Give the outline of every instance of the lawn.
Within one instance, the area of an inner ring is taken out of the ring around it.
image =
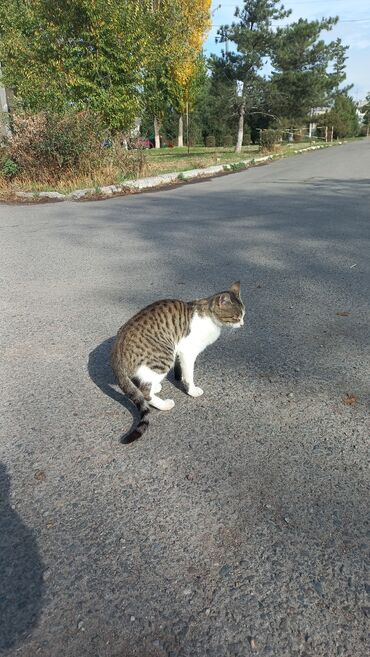
[[[149,176],[176,171],[184,171],[197,168],[203,168],[217,164],[235,163],[247,159],[252,159],[260,153],[259,145],[243,146],[241,153],[235,153],[234,147],[217,147],[213,148],[207,147],[197,146],[190,148],[190,153],[187,152],[187,147],[182,147],[155,149],[148,150],[146,171]],[[274,151],[285,155],[289,154],[293,154],[294,150],[309,147],[311,143],[306,142],[302,143],[285,144],[278,151]]]

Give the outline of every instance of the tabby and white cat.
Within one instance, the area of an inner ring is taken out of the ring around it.
[[[196,356],[218,338],[223,327],[241,327],[244,322],[245,309],[240,296],[240,282],[236,282],[231,285],[230,289],[207,298],[188,302],[170,299],[158,301],[143,309],[120,328],[113,347],[111,363],[117,382],[122,390],[136,405],[140,413],[140,420],[136,428],[124,439],[125,443],[132,442],[141,436],[148,427],[149,404],[160,410],[170,410],[175,404],[171,398],[164,400],[157,396],[161,389],[161,381],[174,365],[175,371],[175,378],[182,381],[188,394],[196,398],[203,394],[203,390],[194,384],[193,374]]]

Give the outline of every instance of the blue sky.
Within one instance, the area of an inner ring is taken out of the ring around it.
[[[330,16],[339,16],[339,23],[333,28],[331,32],[323,33],[325,40],[334,40],[338,37],[342,39],[343,44],[349,46],[347,64],[347,82],[355,85],[350,93],[357,100],[363,100],[370,91],[370,0],[318,0],[288,0],[282,4],[293,10],[292,15],[284,21],[294,21],[301,17],[312,20]],[[224,24],[230,24],[233,19],[234,10],[236,6],[242,7],[243,3],[231,0],[212,0],[212,27],[205,45],[206,54],[219,53],[222,47],[214,42],[218,26]],[[217,9],[220,4],[221,8]]]

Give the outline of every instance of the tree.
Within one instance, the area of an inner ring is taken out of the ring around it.
[[[363,119],[363,123],[366,127],[370,125],[370,92],[369,92],[366,97],[366,102],[362,109],[363,109],[364,115]]]
[[[173,64],[171,71],[173,79],[172,92],[174,103],[179,115],[178,146],[183,146],[183,115],[187,111],[187,117],[195,102],[196,97],[200,90],[200,85],[204,75],[204,61],[200,54],[210,21],[210,12],[211,0],[181,0],[182,14],[182,28],[183,32],[181,52]]]
[[[202,117],[205,135],[214,135],[217,145],[223,145],[225,137],[229,135],[236,137],[235,121],[238,114],[238,106],[237,101],[236,86],[231,65],[228,66],[226,62],[221,58],[213,56],[208,60],[209,71],[210,73],[209,78],[207,98],[203,105]]]
[[[128,0],[124,3],[120,0],[55,0],[51,3],[47,0],[8,0],[0,5],[0,59],[2,63],[4,82],[13,88],[25,109],[36,111],[48,109],[59,111],[72,107],[79,109],[89,108],[101,113],[107,125],[114,130],[126,130],[131,127],[140,108],[140,95],[138,91],[142,82],[143,72],[148,54],[148,38],[146,28],[149,0]]]
[[[143,75],[143,109],[150,116],[154,125],[155,147],[160,148],[160,127],[165,113],[170,103],[170,75],[171,65],[175,58],[175,49],[176,37],[180,40],[180,27],[183,17],[179,14],[180,6],[180,0],[151,0],[146,25],[149,37],[149,55]]]
[[[264,64],[264,58],[271,54],[274,41],[273,22],[289,16],[291,11],[285,10],[278,0],[245,0],[243,9],[236,8],[235,15],[239,22],[233,22],[231,26],[226,25],[221,27],[218,32],[220,42],[233,42],[236,46],[236,52],[223,52],[221,59],[225,68],[233,78],[238,90],[238,114],[239,120],[236,152],[240,152],[243,139],[245,113],[261,107],[263,80],[260,72]]]
[[[320,20],[308,21],[302,18],[286,27],[277,28],[275,43],[272,52],[272,64],[275,70],[272,75],[272,82],[276,113],[293,122],[304,121],[313,109],[327,105],[333,96],[338,92],[339,86],[345,79],[345,53],[347,49],[338,39],[327,44],[319,38],[323,30],[331,30],[338,20],[337,17]],[[332,67],[330,72],[327,67]]]
[[[359,122],[357,112],[357,107],[355,101],[345,92],[337,94],[335,98],[333,108],[326,114],[325,119],[326,125],[333,125],[334,138],[351,137],[358,135],[359,131]]]

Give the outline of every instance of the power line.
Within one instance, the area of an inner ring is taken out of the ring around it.
[[[343,20],[339,18],[338,24],[337,25],[339,25],[342,23],[364,22],[369,22],[370,20],[370,16],[369,18],[353,19],[343,19]],[[293,21],[289,23],[283,23],[285,24],[280,23],[276,26],[281,27],[287,27],[291,25],[297,21]],[[212,25],[210,29],[221,27],[225,25],[225,23],[221,24],[212,24]],[[332,27],[336,27],[336,25],[335,26]],[[311,19],[306,19],[309,20]]]
[[[305,0],[307,1],[297,0],[298,1],[292,0],[290,3],[289,0],[288,1],[289,5],[293,5],[293,9],[295,5],[320,4],[322,4],[322,0]],[[235,0],[235,2],[222,2],[221,6],[224,7],[234,7],[238,6],[238,0]],[[336,0],[336,2],[347,2],[348,4],[348,0]],[[243,4],[242,3],[242,0],[240,0],[239,5]],[[285,7],[287,9],[292,8],[289,6]],[[368,3],[368,0],[362,0],[367,3]]]

